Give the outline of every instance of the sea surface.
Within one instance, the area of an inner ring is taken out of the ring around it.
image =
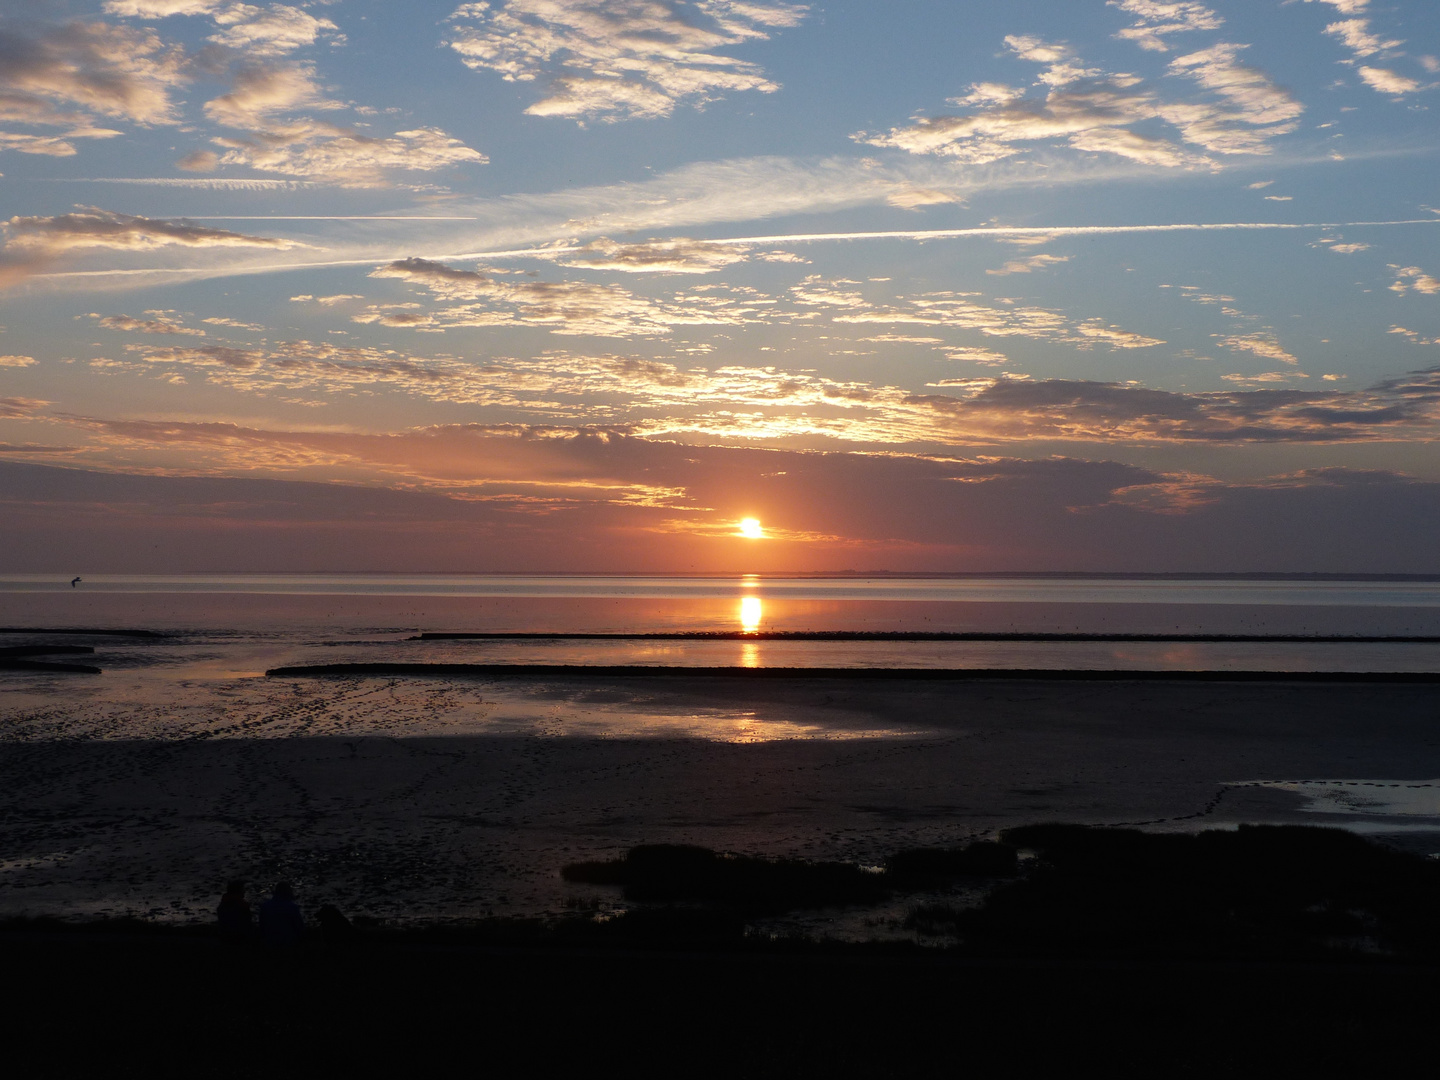
[[[637,843],[687,843],[750,854],[844,860],[871,867],[905,847],[956,845],[1018,824],[1057,820],[1184,830],[1259,822],[1329,824],[1380,835],[1426,854],[1440,852],[1440,751],[1433,684],[1196,681],[1027,682],[824,679],[642,678],[584,672],[585,665],[1440,672],[1440,643],[1352,641],[766,640],[760,632],[1032,634],[1440,636],[1440,581],[1079,578],[716,578],[406,575],[93,575],[0,577],[0,646],[77,644],[102,675],[8,670],[0,682],[0,915],[137,916],[160,920],[207,920],[226,880],[292,881],[306,904],[396,920],[511,915],[548,917],[607,899],[561,879],[566,863],[614,857]],[[472,676],[265,678],[277,666],[367,662],[576,665],[520,680]],[[863,910],[806,933],[904,936],[905,913]],[[726,639],[582,639],[565,635],[709,633]],[[537,634],[525,639],[420,640],[422,633]],[[58,632],[148,630],[150,637]]]
[[[164,638],[142,642],[106,642],[108,662],[235,676],[286,664],[395,661],[516,664],[623,664],[694,666],[1336,671],[1440,671],[1440,644],[1379,642],[971,641],[620,640],[574,640],[565,634],[806,632],[1024,634],[1440,636],[1440,580],[1380,580],[1097,577],[682,577],[530,575],[88,575],[74,585],[60,575],[0,576],[0,627],[35,630],[128,628],[156,631]],[[421,632],[524,633],[557,636],[525,640],[416,641]],[[29,640],[24,635],[6,634],[4,644]]]

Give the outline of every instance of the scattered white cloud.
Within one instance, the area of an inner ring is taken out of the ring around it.
[[[866,343],[885,343],[931,345],[943,345],[945,340],[935,337],[896,334],[879,334],[857,339]]]
[[[1201,3],[1184,0],[1180,2],[1159,2],[1155,0],[1107,0],[1108,4],[1137,17],[1137,22],[1121,31],[1115,36],[1133,42],[1148,51],[1165,52],[1170,50],[1169,36],[1178,33],[1218,29],[1225,22],[1218,14]]]
[[[435,262],[414,258],[391,263],[372,272],[371,277],[399,279],[423,288],[441,300],[455,305],[429,313],[398,309],[391,305],[374,305],[352,319],[357,322],[434,331],[463,327],[536,325],[555,334],[612,337],[668,336],[675,327],[740,325],[762,319],[774,301],[736,288],[722,293],[697,288],[666,301],[648,299],[613,285],[574,281],[512,280],[481,271],[460,270]]]
[[[724,245],[682,238],[625,244],[602,237],[585,245],[577,251],[557,257],[561,264],[571,267],[639,273],[658,273],[681,274],[711,273],[747,259],[748,249],[740,245]]]
[[[906,187],[888,194],[885,200],[891,205],[902,209],[915,210],[929,206],[954,204],[962,201],[957,195],[932,188]]]
[[[1221,380],[1244,387],[1257,387],[1290,382],[1298,378],[1308,378],[1304,374],[1296,371],[1286,372],[1273,371],[1250,375],[1236,373],[1220,375]]]
[[[1114,155],[1145,166],[1180,167],[1214,164],[1210,157],[1193,149],[1226,155],[1268,153],[1273,139],[1294,130],[1303,106],[1261,72],[1238,62],[1244,46],[1224,43],[1174,58],[1167,67],[1170,74],[1195,80],[1210,96],[1208,100],[1167,101],[1137,77],[1084,68],[1072,59],[1067,46],[1047,43],[1035,38],[1011,36],[1005,40],[1019,58],[1050,65],[1038,81],[1048,88],[1042,99],[992,83],[973,84],[970,94],[951,102],[975,110],[964,116],[918,117],[913,124],[880,134],[859,132],[852,137],[867,144],[953,158],[972,164],[985,164],[1012,157],[1028,144],[1062,141],[1076,150]],[[1157,120],[1174,133],[1174,138],[1155,132]]]
[[[43,25],[33,29],[0,27],[0,124],[61,129],[59,134],[0,130],[0,149],[62,158],[77,153],[73,140],[114,138],[122,132],[98,123],[97,116],[142,125],[170,125],[178,122],[178,106],[172,95],[188,80],[183,50],[166,44],[150,30],[77,20],[60,25]]]
[[[1307,3],[1317,2],[1329,4],[1343,14],[1357,14],[1366,10],[1369,5],[1369,0],[1303,0]]]
[[[104,6],[106,13],[126,17],[154,20],[178,15],[210,17],[220,30],[208,39],[213,43],[244,52],[251,58],[280,55],[314,44],[320,34],[337,32],[338,28],[330,20],[316,17],[298,7],[284,4],[254,5],[232,0],[107,0]]]
[[[157,19],[178,15],[209,15],[222,8],[229,6],[232,0],[105,0],[104,9],[106,13],[124,17],[147,19]]]
[[[37,361],[32,356],[9,354],[11,355],[0,355],[0,367],[10,367],[15,368],[33,366]]]
[[[303,294],[290,297],[291,302],[312,302],[322,305],[331,306],[354,300],[366,299],[362,294],[337,294],[318,297],[308,294]]]
[[[226,317],[207,317],[200,320],[208,325],[239,329],[255,332],[264,332],[267,328],[263,325],[245,322]]]
[[[833,322],[845,325],[911,325],[974,330],[990,337],[1020,337],[1074,345],[1083,350],[1101,344],[1118,349],[1153,347],[1166,342],[1092,319],[1073,322],[1060,312],[1008,302],[997,306],[975,303],[972,293],[938,292],[925,294],[890,305],[871,305],[858,292],[813,278],[790,292],[802,306],[829,308]]]
[[[1005,276],[1015,274],[1027,274],[1070,261],[1070,256],[1060,256],[1042,253],[1025,258],[1008,261],[999,269],[990,269],[985,272],[993,276]]]
[[[945,353],[947,358],[954,361],[975,363],[984,366],[1000,366],[1010,362],[1006,355],[993,350],[977,347],[959,347],[947,349]]]
[[[1221,337],[1217,343],[1230,350],[1247,352],[1266,360],[1277,361],[1291,365],[1298,365],[1299,359],[1285,350],[1273,332],[1262,331],[1246,334]]]
[[[279,55],[312,45],[321,34],[339,30],[330,19],[318,18],[298,8],[282,4],[273,4],[263,8],[243,3],[237,3],[220,7],[212,16],[222,29],[210,38],[211,42],[242,51],[251,58]]]
[[[235,165],[348,187],[384,186],[393,171],[430,171],[465,164],[484,164],[487,157],[436,128],[419,128],[396,132],[393,136],[379,137],[308,117],[281,116],[297,109],[336,110],[340,105],[323,97],[310,66],[288,62],[247,66],[235,74],[229,92],[206,103],[204,112],[212,121],[243,133],[214,138],[213,142],[225,152],[214,161],[214,166]]]
[[[97,321],[100,326],[112,330],[127,332],[160,335],[206,336],[206,332],[202,329],[186,327],[177,322],[163,318],[141,319],[125,315],[104,316],[97,313],[90,313],[88,317]]]
[[[0,284],[9,283],[35,272],[55,258],[77,250],[151,251],[168,247],[205,248],[264,248],[283,250],[305,246],[293,240],[259,237],[182,222],[174,222],[121,214],[85,206],[70,214],[51,216],[16,216],[3,223],[4,245],[0,249]]]
[[[1369,86],[1379,92],[1399,97],[1422,89],[1422,85],[1419,81],[1399,74],[1388,69],[1366,66],[1362,66],[1357,69],[1361,79]]]
[[[1357,57],[1365,58],[1395,49],[1404,44],[1404,40],[1386,40],[1372,33],[1369,19],[1349,19],[1327,25],[1324,32],[1328,35],[1336,38]]]
[[[1312,246],[1325,248],[1332,252],[1343,255],[1356,254],[1370,249],[1372,245],[1361,242],[1346,242],[1340,237],[1327,237],[1315,242]]]
[[[1404,296],[1408,291],[1426,295],[1440,295],[1440,281],[1416,266],[1404,267],[1393,265],[1389,268],[1396,273],[1397,279],[1390,287],[1391,291]]]
[[[778,89],[757,64],[724,55],[716,50],[767,38],[776,30],[798,25],[808,11],[804,5],[741,0],[500,0],[462,5],[450,17],[456,27],[448,44],[470,68],[495,71],[508,81],[547,81],[547,94],[525,110],[532,115],[611,120],[668,116],[681,102],[701,105],[731,92],[751,90],[768,93]]]

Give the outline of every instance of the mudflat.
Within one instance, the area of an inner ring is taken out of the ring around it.
[[[576,674],[490,681],[480,678],[190,678],[151,669],[92,677],[12,673],[0,692],[0,915],[128,915],[179,921],[209,917],[226,879],[293,880],[307,907],[332,902],[348,913],[400,921],[557,913],[590,895],[559,877],[565,863],[613,857],[637,843],[691,843],[725,851],[877,864],[904,847],[955,844],[1019,824],[1056,821],[1187,829],[1248,822],[1344,824],[1426,852],[1440,849],[1440,690],[1434,685],[1000,680],[947,682],[845,678],[643,679]]]

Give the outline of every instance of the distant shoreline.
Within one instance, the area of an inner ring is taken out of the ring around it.
[[[1434,573],[1156,571],[1152,572],[1085,571],[910,571],[880,570],[793,571],[759,574],[741,570],[708,573],[576,571],[431,570],[335,571],[307,570],[235,571],[213,569],[180,571],[172,574],[104,569],[88,571],[99,577],[158,578],[220,577],[225,578],[306,577],[345,578],[413,578],[566,578],[674,580],[730,580],[749,577],[760,581],[885,579],[904,580],[1006,580],[1223,581],[1254,582],[1275,581],[1440,583],[1440,574]],[[56,577],[68,584],[70,571],[0,571],[0,581]]]
[[[1204,670],[1196,671],[1054,669],[700,667],[613,665],[543,665],[412,663],[355,663],[343,664],[283,666],[265,671],[268,678],[347,676],[454,677],[479,677],[500,679],[585,678],[717,678],[763,680],[802,679],[953,681],[1197,682],[1213,683],[1242,682],[1440,684],[1440,672],[1369,672],[1313,671],[1289,672]]]
[[[1440,644],[1440,636],[1402,635],[1203,634],[969,632],[911,631],[662,631],[648,632],[424,632],[409,639],[415,641],[492,640],[667,640],[690,641],[941,642],[1032,642],[1080,643],[1088,642],[1135,643],[1239,643]]]

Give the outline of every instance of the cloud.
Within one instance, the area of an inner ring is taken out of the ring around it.
[[[1214,164],[1210,158],[1184,145],[1224,155],[1268,153],[1273,139],[1293,131],[1304,107],[1262,73],[1238,62],[1245,46],[1223,43],[1175,58],[1168,66],[1169,75],[1190,78],[1211,94],[1211,99],[1168,102],[1134,75],[1108,74],[1072,63],[1067,46],[1049,44],[1030,37],[1011,37],[1005,40],[1019,58],[1051,65],[1039,80],[1049,88],[1042,100],[995,84],[973,84],[970,94],[951,103],[975,109],[966,116],[918,117],[913,124],[881,134],[860,132],[852,137],[870,145],[902,149],[911,153],[951,157],[970,164],[986,164],[1014,156],[1027,144],[1062,142],[1075,150],[1113,155],[1146,166],[1171,168]],[[1176,135],[1173,139],[1153,132],[1157,120]]]
[[[283,4],[271,4],[265,7],[229,0],[107,0],[104,6],[106,13],[125,17],[157,19],[178,15],[208,16],[222,29],[208,39],[213,43],[244,52],[251,57],[280,55],[313,44],[322,33],[339,29],[330,20],[313,16],[297,7]]]
[[[276,114],[302,107],[339,108],[338,103],[326,101],[315,82],[313,69],[303,64],[281,64],[247,65],[233,75],[230,92],[206,103],[203,110],[210,119],[224,126],[235,128],[260,128]]]
[[[267,328],[262,325],[244,322],[225,317],[206,317],[200,321],[210,325],[220,326],[229,328],[242,329],[255,332],[264,332]]]
[[[42,400],[18,397],[0,397],[0,418],[9,419],[22,419],[34,416],[42,412],[50,403]],[[12,365],[16,366],[31,366],[29,365]]]
[[[312,302],[326,306],[331,306],[343,303],[348,301],[366,299],[362,294],[337,294],[328,296],[318,297],[307,294],[290,297],[291,302]]]
[[[1096,318],[1075,323],[1056,311],[1016,304],[993,306],[976,303],[969,294],[938,292],[923,294],[889,306],[871,305],[855,292],[831,287],[814,278],[803,286],[791,291],[802,305],[827,307],[838,312],[832,316],[833,323],[850,325],[905,324],[974,330],[991,337],[1021,337],[1075,345],[1085,350],[1099,343],[1115,348],[1142,348],[1163,345],[1164,341],[1105,324]]]
[[[1369,0],[1305,0],[1306,3],[1318,2],[1328,4],[1334,7],[1342,14],[1357,14],[1366,10],[1369,5]]]
[[[680,103],[702,105],[728,93],[751,90],[768,93],[778,89],[759,66],[715,51],[746,42],[768,39],[773,31],[798,25],[808,11],[804,5],[733,0],[499,0],[495,3],[466,3],[450,16],[456,27],[448,44],[473,69],[495,71],[508,81],[548,81],[548,95],[525,109],[530,115],[612,120],[669,116]]]
[[[1221,375],[1221,379],[1229,383],[1244,387],[1259,387],[1282,383],[1288,383],[1298,378],[1308,377],[1298,372],[1281,372],[1273,371],[1250,375],[1238,373],[1227,374]]]
[[[1203,4],[1186,0],[1179,2],[1160,2],[1156,0],[1107,0],[1108,4],[1138,17],[1134,24],[1118,32],[1117,38],[1131,41],[1148,51],[1165,52],[1171,48],[1167,36],[1178,33],[1217,29],[1224,24],[1223,18]]]
[[[987,275],[998,276],[1005,276],[1015,274],[1027,274],[1069,261],[1071,257],[1046,254],[1038,254],[1025,258],[1008,261],[999,269],[991,269],[986,271]]]
[[[209,382],[249,394],[308,393],[321,395],[399,393],[454,404],[499,407],[551,421],[607,421],[650,438],[697,436],[732,444],[755,440],[796,440],[812,445],[965,447],[1042,441],[1103,444],[1192,443],[1339,443],[1428,440],[1440,435],[1440,369],[1417,372],[1356,391],[1278,389],[1298,372],[1226,376],[1238,388],[1209,393],[1181,393],[1125,384],[1063,379],[1027,380],[1008,376],[950,379],[931,384],[951,394],[916,393],[899,387],[767,367],[688,368],[640,357],[555,353],[474,363],[445,357],[418,358],[394,351],[300,341],[268,349],[243,349],[221,346],[126,346],[159,378],[179,370],[199,373]],[[988,354],[986,362],[1004,362],[1001,354]]]
[[[167,319],[139,319],[124,315],[103,316],[97,313],[90,313],[88,317],[97,320],[99,325],[104,328],[118,331],[162,335],[207,336],[203,329],[189,328]]]
[[[1397,274],[1397,279],[1389,290],[1404,296],[1408,291],[1426,295],[1440,295],[1440,281],[1418,267],[1403,267],[1393,265],[1389,268]]]
[[[0,28],[0,124],[61,128],[61,135],[0,130],[0,148],[47,156],[72,156],[77,152],[73,140],[114,138],[121,132],[97,124],[96,115],[143,125],[165,125],[177,123],[177,105],[170,95],[186,81],[184,54],[149,31],[78,20],[29,30]]]
[[[1287,92],[1273,84],[1264,73],[1239,63],[1238,57],[1247,46],[1221,42],[1207,49],[1176,58],[1170,65],[1171,73],[1188,75],[1230,105],[1229,110],[1207,110],[1188,106],[1175,106],[1161,113],[1181,130],[1187,140],[1214,151],[1227,154],[1268,153],[1268,142],[1278,136],[1293,131],[1304,107]]]
[[[1422,89],[1422,84],[1418,81],[1402,75],[1388,69],[1366,66],[1362,66],[1357,70],[1361,78],[1368,86],[1382,93],[1399,96]]]
[[[242,3],[223,6],[213,14],[215,21],[224,29],[210,38],[211,42],[242,51],[252,57],[280,55],[313,44],[321,33],[338,29],[331,20],[315,17],[295,7],[276,3],[264,8]]]
[[[1248,352],[1263,359],[1279,361],[1291,365],[1298,365],[1298,359],[1282,347],[1273,333],[1266,331],[1240,335],[1224,337],[1217,342],[1222,346],[1233,351]]]
[[[1390,50],[1395,49],[1404,44],[1404,40],[1385,40],[1371,33],[1369,19],[1349,19],[1326,25],[1325,34],[1337,38],[1358,57],[1365,58]]]
[[[674,327],[738,325],[759,320],[761,311],[770,301],[739,290],[732,296],[697,290],[668,302],[647,299],[616,286],[574,281],[556,282],[507,280],[490,273],[455,269],[440,263],[414,258],[391,263],[374,271],[370,277],[399,279],[424,288],[441,300],[460,302],[456,306],[429,314],[374,308],[354,320],[392,326],[443,329],[472,326],[540,326],[556,334],[618,337],[669,335]]]
[[[37,271],[56,258],[75,251],[100,250],[143,252],[169,247],[198,248],[263,248],[283,250],[304,246],[295,241],[254,236],[187,223],[146,218],[86,207],[66,215],[14,217],[3,223],[5,242],[0,251],[0,283],[17,280]]]
[[[658,273],[681,274],[710,273],[747,259],[747,248],[736,245],[724,245],[682,238],[641,243],[623,244],[602,237],[573,252],[560,257],[558,261],[564,266],[635,273]]]
[[[892,192],[885,199],[891,205],[902,209],[915,210],[928,206],[954,204],[962,201],[954,194],[931,188],[910,187]]]
[[[301,63],[249,65],[236,72],[229,92],[206,103],[204,112],[213,122],[244,133],[219,137],[211,140],[225,151],[213,164],[236,165],[348,187],[384,186],[391,171],[432,171],[464,164],[486,164],[487,157],[436,128],[415,128],[382,138],[312,118],[280,116],[298,109],[334,110],[341,106],[323,97],[310,67]]]
[[[176,15],[209,15],[224,7],[230,6],[231,0],[106,0],[103,10],[108,14],[146,19],[158,19]]]
[[[970,362],[985,366],[998,366],[1009,363],[1009,358],[1004,354],[989,349],[977,347],[952,347],[944,351],[947,359],[964,362]]]
[[[171,124],[177,122],[176,105],[169,94],[185,82],[183,53],[176,47],[166,45],[150,31],[104,24],[75,21],[58,26],[49,26],[27,33],[17,30],[0,30],[0,86],[14,102],[26,95],[33,102],[64,101],[99,114],[142,124]]]
[[[74,417],[70,427],[90,440],[84,453],[111,472],[14,464],[0,465],[0,500],[6,505],[9,567],[37,573],[81,564],[118,572],[224,569],[261,571],[438,569],[719,573],[737,570],[733,522],[744,512],[759,516],[777,535],[801,538],[744,550],[748,568],[768,572],[883,566],[893,570],[1123,570],[1139,565],[1158,571],[1436,571],[1440,567],[1432,537],[1440,526],[1440,485],[1378,470],[1315,469],[1239,483],[1070,456],[1045,459],[769,450],[648,439],[613,425],[451,425],[374,434]],[[264,477],[318,475],[343,471],[349,483],[310,483]]]
[[[0,367],[8,367],[15,368],[32,366],[36,364],[35,358],[29,356],[28,355],[0,355]]]
[[[1345,242],[1339,237],[1322,238],[1310,246],[1323,247],[1334,253],[1345,255],[1355,254],[1371,249],[1372,245],[1361,242]]]

